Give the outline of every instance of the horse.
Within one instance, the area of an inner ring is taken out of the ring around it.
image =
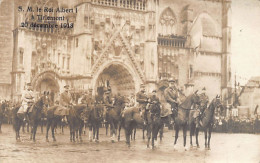
[[[124,115],[122,119],[122,125],[125,130],[126,142],[126,143],[130,148],[130,137],[134,129],[139,125],[143,125],[144,121],[143,117],[144,111],[140,112],[139,108],[135,107],[130,107],[124,111]],[[147,131],[147,139],[148,137],[147,145],[147,149],[148,147],[149,149],[151,137],[152,139],[152,148],[154,148],[154,140],[157,140],[157,136],[162,124],[160,114],[156,113],[153,114],[153,110],[157,110],[161,108],[160,107],[159,103],[152,103],[149,108],[150,112],[147,112],[147,123],[146,127]]]
[[[84,121],[86,117],[85,118],[86,113],[83,113],[91,110],[86,106],[88,105],[80,104],[79,105],[75,105],[69,108],[69,115],[67,117],[70,130],[70,141],[73,142],[71,141],[75,142],[75,133],[77,139],[79,135],[80,142],[82,142],[82,132],[84,125]]]
[[[49,142],[48,136],[48,132],[51,127],[53,141],[56,141],[55,134],[55,128],[56,128],[58,123],[61,122],[61,121],[63,117],[64,116],[58,115],[54,115],[55,110],[60,106],[57,105],[53,106],[49,108],[48,109],[46,115],[47,119],[46,128],[46,142]]]
[[[116,97],[113,105],[114,107],[108,110],[107,113],[107,119],[108,123],[110,126],[110,135],[112,135],[111,140],[113,142],[115,142],[115,136],[117,135],[117,131],[119,124],[120,126],[121,120],[121,113],[122,111],[125,107],[126,99],[123,97]]]
[[[48,106],[49,100],[48,93],[46,92],[44,92],[43,96],[42,96],[32,105],[28,114],[29,114],[29,123],[31,126],[31,134],[30,139],[34,141],[35,143],[35,137],[37,129],[38,124],[41,119],[41,115],[44,107]],[[20,139],[20,135],[19,133],[21,125],[23,124],[24,114],[21,114],[17,113],[20,107],[19,105],[18,107],[14,108],[13,111],[13,116],[14,120],[13,127],[16,133],[16,140],[19,141]]]
[[[185,150],[187,150],[186,147],[186,135],[188,126],[189,116],[190,111],[192,106],[195,104],[199,104],[200,102],[200,98],[196,90],[195,92],[187,97],[178,107],[177,116],[175,118],[174,122],[175,136],[174,145],[174,149],[176,149],[176,145],[178,138],[179,131],[182,126],[183,130],[184,146]]]
[[[211,133],[213,128],[214,122],[214,117],[215,109],[220,107],[222,112],[223,110],[223,108],[220,100],[220,96],[217,95],[216,98],[213,99],[209,105],[205,110],[202,115],[201,119],[202,123],[202,126],[198,126],[196,127],[195,123],[196,123],[194,118],[191,113],[191,116],[190,114],[191,132],[191,147],[192,145],[192,136],[194,133],[195,131],[196,139],[196,144],[199,149],[199,145],[198,138],[199,130],[201,127],[204,131],[205,139],[205,148],[210,150],[210,145]]]
[[[8,107],[8,103],[9,102],[5,101],[1,104],[0,105],[0,133],[2,133],[1,127],[5,117],[8,110],[7,111]]]
[[[97,142],[99,141],[99,127],[101,126],[102,118],[103,120],[102,114],[103,116],[103,111],[104,105],[102,104],[97,103],[92,106],[90,106],[91,108],[91,110],[89,114],[87,122],[88,122],[89,128],[89,140],[92,141],[92,139],[94,139],[96,143]],[[93,131],[93,136],[92,134]]]

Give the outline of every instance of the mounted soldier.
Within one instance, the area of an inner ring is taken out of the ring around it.
[[[171,105],[171,109],[173,117],[172,117],[175,122],[175,117],[177,116],[178,108],[178,106],[180,102],[179,97],[179,93],[178,89],[176,85],[176,79],[172,78],[170,78],[169,81],[169,87],[165,89],[164,94],[166,101]],[[172,121],[171,123],[173,123]]]
[[[64,108],[69,108],[69,107],[72,103],[72,97],[70,93],[69,92],[69,85],[65,85],[64,88],[65,89],[63,93],[61,93],[60,97],[60,101],[59,101],[61,106],[66,107]]]
[[[112,96],[111,89],[109,86],[105,92],[104,97],[105,110],[104,108],[104,121],[106,124],[107,120],[107,115],[108,111],[114,107],[113,105],[113,101]]]
[[[152,94],[148,101],[149,101],[149,103],[147,107],[151,113],[153,119],[154,115],[160,115],[161,109],[160,110],[160,101],[158,97],[156,96],[156,92],[158,91],[154,90],[153,89]],[[156,104],[157,105],[159,105],[158,107],[154,107],[150,109],[150,105],[151,106]]]
[[[148,102],[148,98],[146,94],[145,93],[145,85],[143,84],[140,85],[140,90],[136,95],[136,100],[138,103],[139,110],[140,108],[143,112],[144,110],[144,125],[148,124],[147,123],[147,113],[146,106]]]
[[[201,92],[201,94],[199,94],[200,100],[201,100],[201,104],[200,107],[194,108],[197,109],[196,114],[194,114],[194,118],[196,119],[196,127],[199,127],[200,124],[202,124],[201,119],[201,117],[204,112],[204,111],[208,106],[209,98],[207,94],[206,93],[206,89],[204,86]]]
[[[69,115],[69,109],[72,105],[72,97],[70,93],[69,92],[69,85],[65,85],[64,88],[64,92],[60,94],[59,107],[55,110],[54,114],[56,115],[60,115],[65,117],[63,118],[67,118],[64,116]],[[66,119],[65,120],[66,122]]]
[[[27,88],[22,94],[22,99],[21,97],[22,103],[22,107],[24,115],[24,121],[30,122],[29,121],[29,109],[33,104],[35,101],[35,97],[31,83],[27,83]]]

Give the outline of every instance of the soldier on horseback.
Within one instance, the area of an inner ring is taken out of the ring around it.
[[[146,85],[142,84],[141,83],[140,90],[136,95],[136,101],[138,102],[139,106],[140,109],[144,111],[144,125],[148,124],[147,123],[147,111],[146,106],[148,102],[148,98],[146,94],[145,93],[145,86]]]
[[[33,105],[35,98],[32,86],[31,87],[31,83],[27,83],[27,88],[22,94],[22,105],[24,113],[24,121],[30,122],[29,121],[29,116],[28,113],[29,115],[28,111],[29,113],[29,108]]]
[[[201,117],[204,111],[207,107],[209,100],[209,98],[206,93],[206,89],[204,86],[200,95],[199,93],[200,101],[201,99],[201,103],[200,107],[194,108],[197,109],[197,114],[195,114],[196,123],[196,127],[200,127],[198,126],[202,124],[201,119]]]
[[[176,80],[174,78],[170,78],[169,81],[169,87],[165,89],[164,94],[166,101],[171,105],[171,109],[173,117],[173,120],[175,120],[176,115],[177,117],[178,110],[178,106],[180,102],[179,101],[179,94],[178,89],[176,85]],[[170,122],[173,123],[173,122],[174,121]]]
[[[153,90],[152,92],[152,96],[150,97],[148,101],[149,101],[149,105],[148,103],[147,107],[150,111],[152,118],[152,120],[155,115],[160,115],[161,110],[160,107],[160,103],[159,99],[156,95],[156,90]],[[156,105],[159,107],[154,107],[150,109],[150,105],[151,107],[152,105]]]
[[[105,106],[104,113],[104,122],[107,123],[107,116],[108,116],[107,114],[110,109],[114,107],[113,104],[112,96],[111,92],[111,88],[109,87],[108,87],[106,93],[105,91],[104,99],[104,103],[106,107]]]
[[[69,92],[69,85],[65,85],[64,88],[65,89],[63,93],[61,93],[60,98],[59,104],[61,108],[66,112],[64,113],[60,113],[64,116],[64,120],[67,121],[66,119],[66,115],[70,114],[69,113],[69,108],[71,107],[72,103],[72,97],[70,93]]]

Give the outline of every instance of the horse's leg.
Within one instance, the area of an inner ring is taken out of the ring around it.
[[[35,138],[38,125],[38,122],[35,122],[34,128],[33,139],[34,143],[36,140]]]
[[[27,133],[29,133],[29,131],[30,125],[28,121],[27,126]]]
[[[145,126],[144,124],[142,128],[143,136],[143,141],[145,138],[145,133],[144,135],[145,131]]]
[[[2,133],[1,126],[2,126],[2,122],[0,122],[0,133]]]
[[[121,127],[121,123],[119,123],[118,130],[118,141],[120,141],[120,135]]]
[[[196,137],[196,142],[197,148],[201,147],[199,145],[198,136],[199,132],[199,128],[197,128],[195,129]]]
[[[163,133],[164,125],[161,125],[160,129],[159,133],[160,131],[160,141],[162,141],[163,135]]]
[[[175,138],[174,145],[174,149],[176,149],[176,145],[178,137],[179,130],[179,126],[177,125],[175,125]]]
[[[147,137],[148,141],[147,144],[147,148],[149,148],[151,136],[151,129],[152,131],[151,125],[147,125],[147,129],[146,127],[147,131]]]
[[[115,125],[113,121],[111,124],[110,122],[110,133],[112,136],[112,137],[111,141],[114,142],[115,132]]]
[[[92,142],[93,137],[92,136],[92,132],[93,126],[91,122],[89,125],[89,141]]]
[[[128,125],[125,125],[125,131],[126,143],[128,146],[129,148],[130,146],[130,135],[131,131],[129,131],[130,129]]]
[[[56,121],[54,120],[51,125],[52,136],[54,143],[56,140],[55,135]]]
[[[134,129],[134,140],[135,142],[136,132],[136,126]]]
[[[47,120],[46,129],[46,141],[48,142],[49,141],[48,138],[48,133],[50,126],[50,120]]]
[[[212,127],[211,124],[208,131],[209,132],[208,139],[208,150],[210,150],[210,141],[211,137]]]
[[[96,125],[97,124],[93,123],[93,138],[95,142],[96,129]]]
[[[97,129],[96,136],[98,142],[99,140],[99,124],[97,124]]]
[[[187,125],[184,125],[183,128],[183,132],[184,146],[185,150],[187,150],[186,146],[186,142],[187,130]]]
[[[106,133],[106,137],[108,134],[108,123],[105,123]]]
[[[42,118],[40,122],[41,124],[41,133],[43,133],[43,122]]]
[[[207,148],[207,129],[204,130],[205,140],[205,148]]]
[[[83,127],[84,123],[83,121],[83,126],[81,123],[79,130],[79,138],[80,142],[84,141],[82,139],[82,132],[84,125]]]
[[[25,124],[26,123],[22,122],[22,132],[25,133]]]

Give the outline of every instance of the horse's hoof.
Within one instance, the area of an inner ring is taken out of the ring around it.
[[[188,147],[187,146],[183,148],[185,148],[185,151],[188,151]]]
[[[95,142],[98,143],[99,143],[99,140],[96,139]]]
[[[176,145],[175,144],[173,148],[175,152],[176,151],[177,151]]]
[[[198,146],[197,144],[197,148],[200,148],[199,144]]]
[[[47,140],[46,138],[46,142],[49,142],[48,138]]]
[[[53,142],[56,142],[56,139],[54,137]]]
[[[91,139],[88,141],[92,142],[94,140]]]
[[[150,148],[149,144],[148,146],[147,144],[147,148]]]
[[[115,141],[113,140],[110,141],[113,143],[115,143]]]

